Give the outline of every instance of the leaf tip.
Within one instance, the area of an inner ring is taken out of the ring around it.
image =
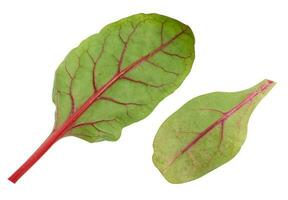
[[[273,81],[269,79],[264,79],[260,84],[259,90],[261,93],[265,93],[269,91],[273,88],[276,83],[276,82]]]

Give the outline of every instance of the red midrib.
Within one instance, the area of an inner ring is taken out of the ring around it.
[[[167,46],[187,30],[185,29],[176,35],[171,39],[165,43],[164,43],[157,48],[153,51],[146,55],[142,57],[127,67],[122,70],[118,73],[110,80],[96,92],[81,106],[79,108],[76,112],[69,117],[65,123],[60,127],[59,132],[63,132],[64,131],[78,119],[95,101],[109,88],[122,77],[127,73],[137,66],[138,66],[143,62],[144,62]],[[65,132],[62,136],[60,133],[58,137],[65,136]]]
[[[206,135],[213,129],[222,123],[223,123],[232,115],[239,110],[245,105],[252,100],[261,93],[262,93],[270,87],[274,82],[269,80],[268,80],[258,88],[258,90],[251,93],[243,100],[238,104],[228,111],[224,113],[223,113],[222,117],[214,122],[205,129],[199,133],[196,137],[179,152],[178,152],[169,164],[169,166],[172,165],[177,158],[186,152],[190,149],[201,139]]]
[[[168,42],[163,43],[157,48],[134,62],[119,72],[110,80],[98,90],[90,97],[88,98],[86,102],[75,111],[59,128],[52,132],[48,138],[41,145],[24,164],[8,178],[10,181],[14,183],[20,178],[40,159],[56,141],[64,136],[69,128],[96,100],[109,88],[118,80],[134,68],[138,66],[142,63],[146,61],[160,51],[166,47],[175,40],[187,30],[186,28],[167,41]]]

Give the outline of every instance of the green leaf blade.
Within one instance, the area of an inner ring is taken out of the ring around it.
[[[246,138],[248,121],[251,114],[255,107],[268,92],[272,88],[275,83],[269,80],[265,80],[255,86],[247,90],[231,93],[217,92],[204,95],[194,98],[169,117],[162,125],[158,131],[153,144],[154,149],[153,162],[167,180],[172,183],[181,183],[190,181],[198,178],[206,174],[212,170],[222,165],[232,159],[239,151]]]
[[[168,17],[155,14],[138,14],[123,19],[106,26],[98,33],[91,36],[82,42],[67,55],[56,71],[53,90],[53,101],[56,106],[55,121],[53,131],[39,147],[8,179],[14,183],[28,171],[48,150],[57,141],[65,136],[75,136],[90,142],[97,142],[105,140],[114,141],[120,137],[122,129],[126,126],[142,119],[152,112],[159,102],[174,91],[182,82],[190,71],[194,60],[194,37],[190,28],[177,20]]]
[[[67,56],[56,72],[53,93],[53,100],[57,108],[56,115],[55,129],[59,128],[68,119],[82,106],[90,99],[88,98],[95,96],[95,100],[91,104],[68,129],[66,135],[70,135],[78,137],[91,142],[106,140],[117,140],[120,136],[122,128],[134,122],[141,120],[151,113],[158,103],[177,88],[189,73],[194,59],[194,37],[190,28],[182,23],[171,18],[155,14],[137,14],[113,23],[103,28],[99,33],[92,36],[81,43],[80,46],[72,50]]]

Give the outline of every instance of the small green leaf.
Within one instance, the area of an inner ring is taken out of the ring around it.
[[[255,86],[249,89],[243,91],[230,93],[226,92],[215,92],[197,97],[189,101],[167,119],[161,126],[155,138],[153,146],[154,148],[153,162],[167,180],[172,183],[181,183],[190,181],[198,178],[227,162],[235,156],[239,151],[246,138],[248,121],[251,114],[255,107],[274,85],[275,83],[269,80],[264,80]]]
[[[123,127],[147,117],[161,100],[177,89],[190,71],[194,60],[194,37],[190,28],[177,20],[156,14],[137,14],[108,25],[98,33],[89,37],[67,55],[56,71],[53,92],[53,101],[56,106],[55,123],[53,131],[45,141],[27,161],[8,179],[15,183],[56,141],[66,136],[75,136],[90,142],[96,142],[105,140],[114,141],[120,137]]]

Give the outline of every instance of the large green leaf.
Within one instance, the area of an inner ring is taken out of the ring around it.
[[[216,92],[197,97],[193,99],[184,105],[164,122],[158,131],[153,144],[154,148],[153,162],[167,180],[172,183],[181,183],[193,180],[198,178],[230,160],[237,154],[245,140],[247,132],[247,123],[252,112],[256,106],[272,87],[275,83],[269,80],[265,80],[249,89],[243,91],[230,93],[228,92]]]
[[[178,21],[165,16],[154,14],[138,14],[121,20],[106,26],[98,33],[85,40],[76,48],[69,53],[56,71],[53,92],[53,100],[56,106],[55,123],[52,133],[33,155],[8,179],[15,183],[56,141],[64,136],[75,136],[90,142],[106,140],[116,141],[120,136],[122,128],[147,116],[163,98],[172,93],[182,82],[190,71],[194,58],[194,37],[190,28]]]
[[[77,136],[90,142],[105,140],[115,140],[119,138],[122,128],[147,116],[161,100],[176,89],[181,83],[190,71],[194,57],[194,37],[189,27],[173,19],[163,16],[155,14],[139,14],[121,20],[105,27],[97,34],[90,37],[82,42],[80,46],[72,50],[61,64],[56,72],[53,97],[54,102],[57,106],[56,121],[55,127],[56,129],[60,126],[84,104],[86,104],[88,99],[92,96],[96,96],[90,106],[72,125],[67,132],[67,135]]]

